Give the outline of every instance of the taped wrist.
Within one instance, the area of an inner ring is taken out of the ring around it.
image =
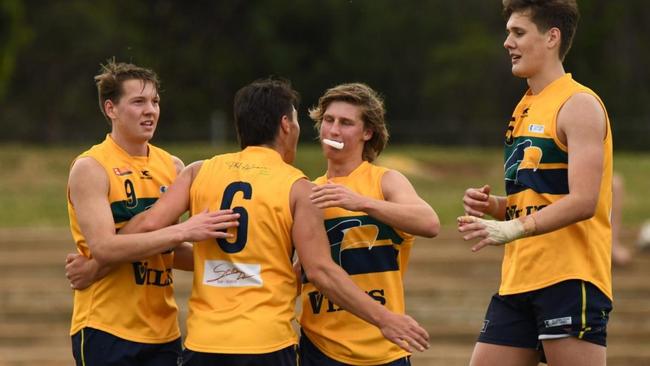
[[[488,238],[495,242],[495,244],[505,244],[525,236],[530,236],[534,231],[534,220],[532,220],[532,231],[527,222],[523,223],[518,219],[506,221],[501,221],[478,219],[481,223],[485,225],[485,229],[488,233]],[[531,221],[530,219],[525,221]]]

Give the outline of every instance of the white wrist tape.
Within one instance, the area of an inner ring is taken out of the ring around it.
[[[521,221],[517,219],[506,221],[484,220],[477,217],[477,221],[485,225],[485,229],[489,234],[487,238],[493,240],[497,244],[505,244],[525,236],[526,233],[523,225]]]

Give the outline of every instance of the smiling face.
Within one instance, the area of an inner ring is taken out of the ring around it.
[[[372,132],[366,128],[362,116],[361,107],[342,101],[334,101],[327,106],[323,115],[320,127],[320,140],[327,139],[344,143],[344,147],[340,150],[325,144],[321,144],[325,155],[328,159],[345,156],[361,159],[365,142],[369,140],[372,136]]]
[[[131,79],[123,82],[122,87],[122,94],[117,104],[111,100],[106,100],[105,105],[106,115],[112,120],[112,135],[114,139],[131,143],[145,143],[152,139],[156,128],[160,113],[160,98],[154,84],[137,79]]]
[[[548,59],[549,46],[549,32],[540,32],[537,26],[526,12],[513,12],[506,25],[507,35],[504,45],[510,56],[512,65],[512,71],[513,75],[524,78],[529,78],[540,72]]]

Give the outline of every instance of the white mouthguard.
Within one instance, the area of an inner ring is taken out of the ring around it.
[[[322,139],[322,142],[334,148],[339,150],[343,149],[344,145],[344,143],[328,139]]]

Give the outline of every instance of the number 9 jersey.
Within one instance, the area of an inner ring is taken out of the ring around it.
[[[177,315],[178,310],[173,295],[173,281],[172,272],[174,253],[170,250],[141,260],[117,265],[110,273],[84,290],[75,291],[73,312],[70,335],[74,334],[84,327],[90,327],[104,331],[121,338],[135,342],[157,344],[169,342],[180,337]],[[108,197],[116,231],[127,223],[132,217],[153,205],[160,196],[176,177],[176,170],[171,157],[168,153],[152,145],[148,145],[148,156],[132,156],[121,149],[108,134],[105,140],[76,158],[91,157],[101,164],[105,170],[109,181]],[[75,210],[68,195],[68,209],[72,234],[79,252],[87,256],[92,256],[79,226]]]

